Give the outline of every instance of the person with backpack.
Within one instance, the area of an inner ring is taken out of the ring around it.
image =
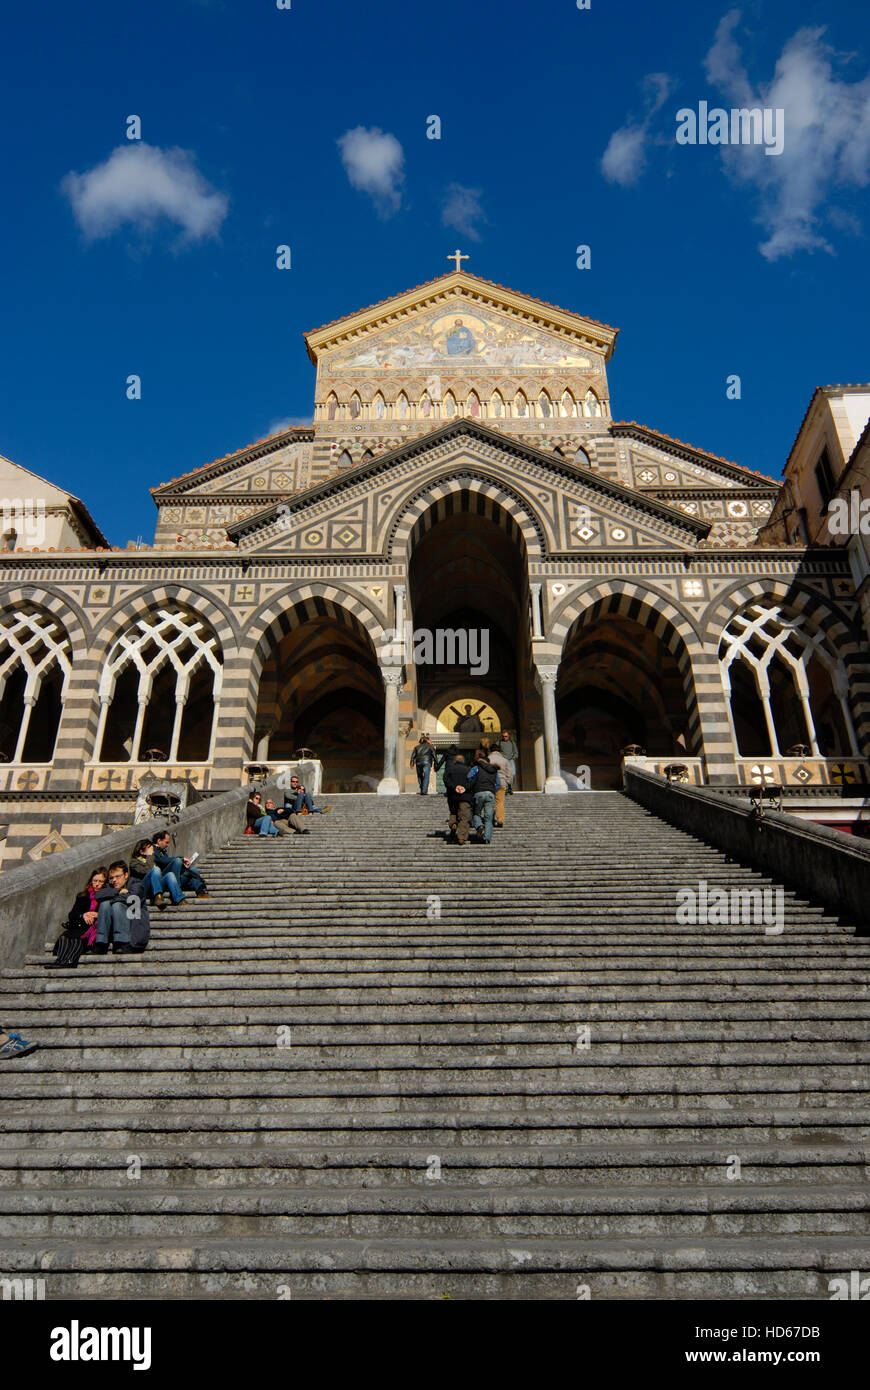
[[[445,792],[452,824],[455,829],[456,842],[461,845],[468,843],[474,797],[472,788],[468,781],[469,770],[460,752],[444,768]]]
[[[473,825],[480,835],[481,842],[491,843],[495,805],[495,796],[499,775],[499,768],[488,760],[487,751],[477,750],[473,766],[469,771],[468,780],[473,790]]]

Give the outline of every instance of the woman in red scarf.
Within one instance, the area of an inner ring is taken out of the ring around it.
[[[84,888],[77,896],[60,936],[55,944],[53,952],[56,959],[46,965],[46,969],[69,969],[76,968],[83,950],[92,946],[95,939],[98,906],[97,895],[107,882],[107,871],[105,867],[101,867],[93,872]]]

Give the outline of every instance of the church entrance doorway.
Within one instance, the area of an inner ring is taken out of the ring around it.
[[[691,723],[683,676],[674,655],[648,626],[619,614],[580,617],[568,636],[560,666],[556,697],[561,769],[583,780],[577,769],[588,768],[591,789],[607,789],[621,786],[622,750],[631,745],[639,746],[650,756],[693,755]]]
[[[475,748],[484,735],[497,740],[503,727],[515,732],[522,751],[526,699],[530,681],[527,570],[523,537],[507,512],[487,496],[464,489],[444,499],[417,523],[409,568],[409,599],[416,655],[409,670],[417,716],[414,724],[430,733],[436,746],[445,747],[454,742],[465,751]],[[432,634],[428,652],[420,634]]]
[[[260,678],[253,756],[259,761],[276,762],[292,760],[297,749],[306,748],[323,764],[323,792],[375,792],[383,764],[384,700],[383,685],[372,641],[354,615],[337,605],[317,598],[297,607],[281,619],[282,631],[274,632]]]

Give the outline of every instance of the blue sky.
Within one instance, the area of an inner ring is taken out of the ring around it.
[[[153,534],[155,511],[146,489],[263,436],[278,422],[310,420],[314,379],[302,332],[447,271],[446,254],[461,245],[475,273],[621,328],[609,374],[613,411],[778,477],[815,384],[867,380],[867,248],[870,159],[870,11],[847,0],[728,4],[593,0],[585,11],[572,0],[352,4],[345,0],[294,0],[288,12],[269,0],[170,0],[132,6],[94,0],[86,9],[52,1],[7,8],[2,21],[2,190],[0,452],[81,496],[115,545]],[[761,149],[675,144],[677,109],[744,104],[744,98],[785,109],[785,149],[771,158]],[[126,140],[127,116],[142,117],[142,142]],[[292,246],[292,270],[275,268],[277,245]],[[125,398],[128,375],[141,376],[142,400]],[[591,270],[577,270],[575,247],[591,246]],[[741,377],[741,400],[726,400],[726,377]],[[441,140],[427,140],[427,116],[441,118]]]

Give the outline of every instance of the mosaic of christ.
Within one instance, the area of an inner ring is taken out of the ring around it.
[[[403,328],[380,336],[367,344],[336,355],[326,366],[329,374],[354,370],[389,370],[399,368],[427,368],[472,363],[476,369],[504,370],[570,368],[586,369],[599,365],[568,341],[517,324],[467,311],[459,304],[428,319],[418,319]]]

